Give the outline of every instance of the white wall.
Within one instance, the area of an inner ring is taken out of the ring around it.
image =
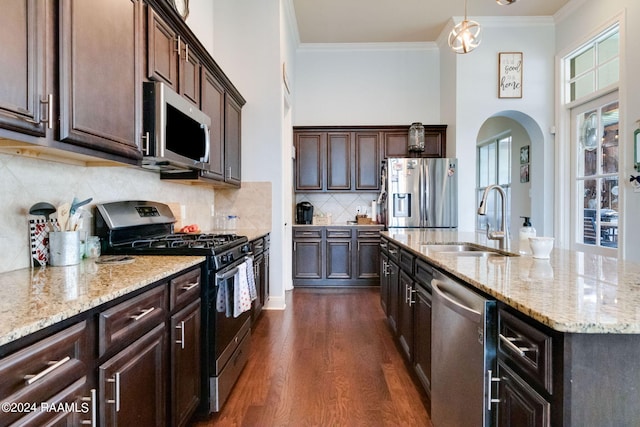
[[[640,3],[636,0],[574,0],[564,13],[558,16],[557,23],[555,49],[560,58],[587,41],[606,23],[610,22],[615,16],[621,14],[625,17],[622,28],[621,54],[620,120],[621,172],[621,237],[620,241],[621,251],[620,256],[630,260],[640,261],[640,252],[637,245],[640,240],[640,227],[636,226],[637,213],[640,209],[640,193],[633,193],[628,179],[629,175],[639,174],[633,167],[633,131],[638,128],[637,121],[640,117],[640,81],[637,77],[637,71],[640,67],[640,52],[637,48],[640,37],[640,27],[636,24],[640,17]],[[567,123],[563,123],[563,128],[559,130],[558,144],[569,144]],[[559,194],[566,190],[558,186],[555,191]],[[563,109],[559,112],[559,121],[562,122]],[[566,187],[566,183],[560,182],[558,184]]]
[[[215,0],[214,5],[214,38],[213,57],[247,101],[242,112],[242,179],[255,182],[268,181],[272,183],[273,191],[271,241],[271,250],[273,255],[271,259],[270,292],[267,308],[284,308],[284,288],[291,275],[290,259],[284,260],[285,245],[291,245],[286,238],[285,220],[287,212],[285,189],[290,187],[290,165],[285,163],[286,154],[283,143],[283,112],[281,38],[281,1],[248,0],[244,1],[228,0]]]
[[[459,182],[476,182],[475,163],[475,147],[479,130],[487,118],[507,112],[521,112],[533,119],[543,131],[539,145],[544,148],[533,161],[535,169],[546,179],[532,195],[532,203],[538,204],[546,211],[552,210],[553,194],[543,189],[553,184],[553,137],[548,131],[553,123],[554,82],[552,78],[554,67],[554,27],[551,18],[518,18],[500,19],[485,17],[477,19],[483,27],[482,41],[479,47],[471,53],[462,55],[453,53],[446,45],[446,41],[440,40],[444,76],[455,76],[455,92],[452,96],[442,97],[442,109],[449,124],[454,123],[455,130],[449,132],[447,155],[459,157]],[[498,53],[514,51],[523,52],[523,97],[519,99],[499,99],[497,93]],[[474,231],[476,213],[474,186],[459,186],[459,228],[464,231]],[[550,235],[553,231],[553,225],[550,217],[545,217],[537,228]],[[446,86],[452,87],[449,79]]]
[[[408,125],[416,121],[428,124],[440,124],[439,54],[435,44],[428,43],[412,44],[360,44],[340,46],[334,45],[301,45],[297,52],[295,87],[295,107],[294,122],[295,126],[312,125]]]

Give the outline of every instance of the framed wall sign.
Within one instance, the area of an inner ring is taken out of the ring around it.
[[[499,72],[498,81],[498,98],[522,98],[522,90],[523,56],[522,52],[500,52],[498,59],[498,68]]]

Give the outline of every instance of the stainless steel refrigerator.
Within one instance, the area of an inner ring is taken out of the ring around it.
[[[407,228],[411,227],[420,228],[457,228],[458,224],[457,181],[457,158],[388,158],[382,168],[382,179],[383,189],[379,199],[382,209],[382,215],[388,228],[400,227]]]

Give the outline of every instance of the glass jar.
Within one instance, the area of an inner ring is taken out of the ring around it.
[[[101,247],[100,240],[98,236],[89,236],[86,241],[85,256],[92,259],[100,257],[101,253]]]
[[[425,135],[424,126],[419,122],[413,122],[409,130],[408,137],[408,150],[411,151],[423,152],[425,148]]]

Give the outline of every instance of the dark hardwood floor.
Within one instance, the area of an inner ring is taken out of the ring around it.
[[[328,289],[298,288],[287,293],[287,309],[283,311],[264,311],[253,330],[251,356],[223,410],[209,419],[197,421],[193,426],[368,426],[431,426],[421,393],[412,380],[407,368],[394,342],[379,302],[378,288],[354,289]]]

